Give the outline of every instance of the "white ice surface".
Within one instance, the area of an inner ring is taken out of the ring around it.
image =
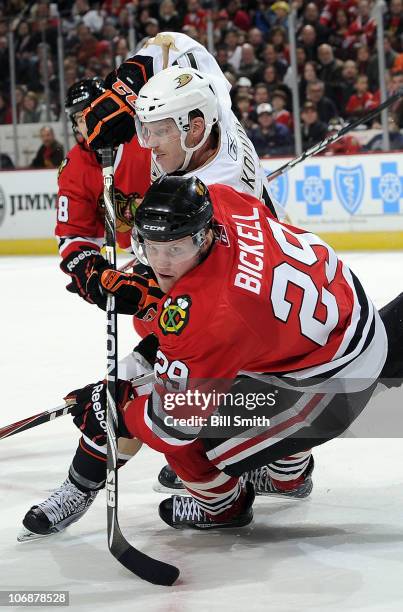
[[[385,612],[403,610],[403,452],[402,431],[397,439],[336,440],[315,450],[314,490],[309,500],[286,502],[261,498],[256,501],[254,524],[234,532],[219,533],[176,532],[160,521],[156,510],[162,497],[150,487],[164,461],[163,457],[144,448],[120,473],[120,523],[125,536],[143,551],[181,567],[180,583],[170,588],[153,586],[137,579],[116,562],[107,549],[105,495],[101,493],[85,517],[62,534],[44,540],[20,544],[15,541],[22,517],[31,505],[44,499],[64,479],[79,437],[68,416],[0,442],[0,589],[60,589],[70,591],[70,610],[173,612],[244,610],[339,612],[366,610]],[[66,277],[60,272],[56,258],[0,258],[0,350],[1,403],[0,426],[58,405],[67,391],[104,377],[104,313],[65,291]],[[343,255],[379,307],[403,290],[402,253],[358,253]],[[120,317],[120,355],[125,355],[136,342],[129,317]]]

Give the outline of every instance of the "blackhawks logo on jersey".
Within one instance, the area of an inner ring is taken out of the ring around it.
[[[189,319],[191,299],[188,295],[176,297],[173,301],[171,297],[169,297],[165,300],[159,320],[159,325],[164,335],[173,334],[179,335],[183,330],[187,324]]]
[[[142,199],[139,193],[135,192],[127,195],[115,187],[115,191],[114,195],[116,216],[116,232],[125,232],[132,229],[134,222],[134,214]],[[104,201],[102,193],[98,200],[98,204],[102,211],[104,211]]]
[[[62,172],[68,163],[69,162],[69,158],[68,157],[64,158],[58,168],[58,173],[57,178],[59,179],[60,176]]]

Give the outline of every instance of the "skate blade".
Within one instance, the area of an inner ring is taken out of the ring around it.
[[[171,495],[189,495],[189,494],[184,487],[178,488],[173,488],[167,487],[163,485],[158,481],[157,481],[152,485],[152,489],[156,492]]]
[[[50,536],[55,535],[54,533],[46,534],[38,534],[30,531],[25,528],[22,528],[22,529],[17,536],[17,541],[20,542],[24,542],[46,538]]]

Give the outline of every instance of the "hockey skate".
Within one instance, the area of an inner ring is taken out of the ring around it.
[[[16,539],[20,542],[42,538],[59,532],[63,530],[68,526],[81,518],[89,508],[98,494],[98,490],[84,492],[80,490],[67,478],[60,487],[53,492],[47,499],[39,504],[32,507],[26,514],[22,522],[24,527]]]
[[[270,496],[286,498],[302,499],[309,496],[312,490],[313,486],[311,475],[315,464],[312,456],[306,470],[304,482],[295,489],[285,491],[281,491],[275,487],[271,479],[267,465],[245,473],[241,478],[241,485],[247,482],[251,482],[255,489],[256,496]],[[163,467],[158,476],[158,481],[153,485],[153,489],[157,492],[168,493],[179,495],[186,495],[186,490],[182,482],[169,465]]]
[[[240,505],[240,511],[234,515],[226,517],[228,510],[214,520],[202,509],[194,498],[190,496],[175,495],[163,501],[159,506],[159,514],[162,520],[170,526],[176,529],[190,529],[205,530],[228,528],[236,528],[248,525],[252,521],[253,515],[252,505],[255,497],[253,486],[248,482],[245,487],[243,495],[235,503]]]
[[[169,465],[165,465],[161,470],[158,476],[157,482],[153,486],[154,491],[166,494],[171,494],[186,495],[186,490],[181,480],[172,469]]]
[[[269,496],[285,498],[301,499],[309,496],[313,488],[313,485],[311,476],[314,466],[314,461],[312,456],[311,456],[307,467],[304,473],[304,479],[302,483],[294,489],[286,490],[279,490],[274,484],[269,473],[267,465],[261,467],[243,474],[241,478],[241,484],[249,482],[253,485],[257,496]]]

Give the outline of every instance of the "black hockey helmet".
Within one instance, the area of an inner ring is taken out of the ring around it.
[[[78,112],[80,112],[87,108],[93,101],[105,92],[105,88],[102,79],[95,77],[94,78],[81,80],[75,83],[68,89],[65,102],[65,109],[69,116],[74,121],[73,115]]]
[[[208,189],[204,183],[196,177],[172,176],[165,175],[158,179],[147,191],[142,202],[135,212],[132,245],[136,254],[143,263],[147,263],[145,254],[142,246],[145,239],[160,242],[167,242],[177,240],[188,236],[192,236],[196,245],[200,246],[204,242],[208,229],[212,228],[213,208]]]

